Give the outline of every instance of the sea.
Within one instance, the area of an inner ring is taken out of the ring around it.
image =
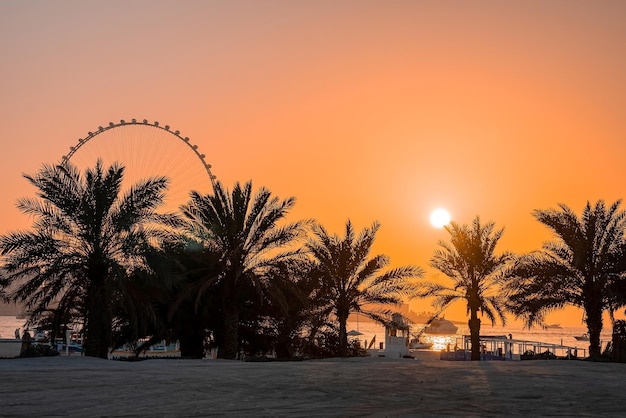
[[[25,319],[19,319],[14,316],[8,316],[0,316],[0,338],[15,338],[15,330],[19,328],[20,337],[22,334],[24,329]]]
[[[527,329],[520,326],[494,326],[482,324],[481,329],[481,335],[499,336],[512,334],[513,339],[548,343],[588,349],[588,342],[579,341],[574,338],[587,332],[585,327],[566,327],[545,329],[538,327]],[[378,349],[380,342],[384,342],[385,336],[384,327],[378,323],[362,321],[348,321],[347,326],[348,331],[357,331],[360,335],[349,337],[358,339],[366,347],[371,344],[372,339],[376,339],[371,346]],[[449,343],[453,347],[463,335],[469,335],[469,328],[461,322],[454,322],[458,327],[457,333],[453,335],[431,335],[425,333],[421,335],[421,342],[433,342],[432,351],[439,351],[446,348]],[[0,338],[14,338],[16,329],[20,329],[20,336],[23,332],[25,320],[19,319],[14,316],[0,316]],[[602,348],[611,340],[613,330],[605,326],[601,335]],[[422,330],[424,325],[417,324],[411,330],[411,334],[415,334]]]

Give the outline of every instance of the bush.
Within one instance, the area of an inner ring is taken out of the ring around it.
[[[36,345],[30,345],[24,352],[19,355],[23,358],[57,356],[61,354],[54,348],[48,345],[44,344],[38,344]]]

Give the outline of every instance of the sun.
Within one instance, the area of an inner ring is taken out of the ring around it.
[[[451,216],[448,211],[444,209],[439,208],[432,211],[430,217],[430,221],[433,226],[437,228],[442,228],[446,225],[451,221]]]

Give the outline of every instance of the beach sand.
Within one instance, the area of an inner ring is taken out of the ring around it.
[[[419,352],[416,359],[394,359],[377,357],[286,362],[247,362],[216,360],[149,360],[137,362],[110,361],[78,356],[0,360],[0,416],[183,416],[190,417],[223,415],[236,416],[443,416],[626,416],[626,364],[563,360],[502,362],[452,362],[439,360],[436,352]]]

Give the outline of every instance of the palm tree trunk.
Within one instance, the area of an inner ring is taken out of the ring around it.
[[[589,334],[589,355],[592,360],[600,358],[601,354],[601,350],[600,335],[603,327],[601,299],[595,298],[589,298],[592,300],[585,305],[586,322]]]
[[[471,349],[471,361],[477,361],[481,359],[480,334],[480,326],[481,322],[477,315],[481,302],[478,292],[478,280],[474,277],[472,277],[472,285],[469,291],[468,305],[470,312],[470,319],[468,323],[470,331]]]
[[[225,304],[223,312],[224,312],[224,330],[223,343],[218,352],[218,357],[225,359],[236,359],[238,351],[238,338],[239,316],[239,312],[237,308],[231,304]]]
[[[293,335],[292,337],[293,328],[290,319],[284,320],[279,329],[276,342],[276,347],[275,349],[277,358],[282,359],[289,359],[293,357]]]
[[[340,310],[342,311],[338,311],[339,333],[339,357],[347,357],[348,353],[347,328],[347,320],[349,315],[349,311]]]
[[[291,348],[291,342],[288,335],[282,334],[278,336],[277,343],[275,348],[276,358],[281,359],[291,359],[293,356],[293,351]]]
[[[108,300],[104,286],[93,285],[90,289],[87,298],[87,323],[84,350],[84,354],[87,356],[97,357],[106,359],[112,338],[110,311],[110,300]]]
[[[477,316],[477,310],[473,309],[471,311],[471,317],[468,324],[470,330],[471,352],[471,361],[477,361],[481,359],[480,334],[480,325],[481,321]]]
[[[194,359],[202,359],[204,356],[204,347],[205,333],[203,324],[194,319],[184,324],[179,324],[179,328],[180,332],[179,336],[180,344],[181,358]]]

